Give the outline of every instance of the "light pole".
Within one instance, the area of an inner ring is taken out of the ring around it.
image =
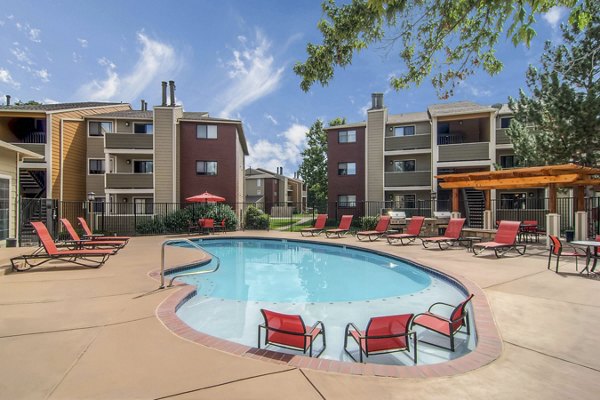
[[[88,213],[90,217],[90,228],[92,232],[93,234],[94,232],[94,222],[93,207],[93,203],[95,200],[95,193],[90,191],[87,195],[88,205]]]
[[[430,205],[432,216],[433,218],[433,214],[436,210],[437,212],[437,193],[434,191],[432,191],[430,195],[431,201],[431,205]]]

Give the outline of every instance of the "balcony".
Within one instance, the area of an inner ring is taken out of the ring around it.
[[[385,137],[385,151],[411,150],[418,149],[431,149],[431,134],[421,134],[419,135],[410,136],[390,137]]]
[[[498,145],[507,144],[511,144],[510,138],[508,137],[507,133],[507,129],[497,129],[496,132],[496,144]]]
[[[439,151],[439,155],[438,162],[472,161],[489,160],[489,142],[475,142],[473,143],[452,144],[446,145],[440,145],[438,149]]]
[[[153,150],[153,136],[154,135],[121,133],[105,133],[105,145],[106,149],[130,149]]]
[[[45,150],[46,144],[42,143],[12,143],[12,144],[40,155],[45,157]],[[26,163],[27,162],[44,162],[47,160],[43,159],[31,159],[25,158]]]
[[[385,172],[384,185],[386,187],[393,187],[416,186],[431,186],[431,171],[417,171],[415,172]]]
[[[147,173],[108,173],[106,176],[106,189],[153,189],[153,174]]]

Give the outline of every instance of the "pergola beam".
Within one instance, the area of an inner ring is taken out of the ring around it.
[[[440,186],[444,189],[460,189],[464,188],[485,189],[500,189],[520,187],[521,188],[547,186],[551,184],[571,184],[582,179],[579,174],[568,174],[564,175],[540,176],[530,177],[508,178],[490,179],[452,181],[440,182]]]

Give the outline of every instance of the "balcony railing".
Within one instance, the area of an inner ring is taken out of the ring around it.
[[[115,133],[105,133],[105,145],[107,149],[144,149],[151,150],[153,147],[153,136],[144,134]]]
[[[30,132],[21,138],[21,142],[23,143],[40,144],[45,144],[46,142],[46,133],[44,132]]]
[[[140,173],[108,173],[106,176],[106,189],[153,189],[153,174],[149,173],[148,174]]]
[[[417,171],[415,172],[385,172],[385,182],[384,180],[385,187],[392,187],[415,186],[431,186],[431,171]]]
[[[431,149],[431,134],[420,134],[418,135],[398,137],[386,137],[385,142],[385,151],[411,150],[416,149]]]
[[[467,143],[447,145],[443,145],[439,146],[439,162],[468,161],[489,160],[489,142],[475,142],[473,143]]]
[[[496,132],[496,144],[511,144],[510,138],[508,137],[507,133],[507,129],[497,129]]]
[[[20,147],[25,149],[43,156],[45,156],[45,150],[46,144],[44,143],[12,143],[12,144]],[[46,160],[44,159],[30,159],[30,161],[37,162],[43,162]],[[27,157],[26,160],[28,160]]]

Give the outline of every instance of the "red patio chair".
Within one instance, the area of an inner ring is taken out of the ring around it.
[[[216,234],[217,231],[225,233],[227,231],[226,226],[226,218],[222,218],[221,222],[214,226],[214,230]]]
[[[422,244],[426,249],[430,243],[436,243],[441,250],[445,250],[455,243],[459,241],[462,234],[462,230],[464,226],[465,222],[465,218],[451,218],[445,231],[443,236],[431,237],[425,238],[421,238]]]
[[[578,271],[578,259],[581,257],[587,257],[587,254],[583,252],[579,249],[573,246],[569,246],[574,250],[565,252],[564,247],[558,237],[553,235],[548,235],[551,241],[550,245],[547,269],[550,269],[552,255],[556,255],[556,267],[555,272],[558,273],[559,265],[559,261],[561,257],[571,257],[575,258],[576,266],[576,271]]]
[[[310,233],[310,236],[320,235],[324,230],[327,219],[327,214],[318,214],[314,226],[309,228],[305,228],[301,229],[300,234],[301,232],[301,236],[308,236]]]
[[[468,298],[456,306],[440,302],[432,304],[426,313],[418,314],[413,318],[411,326],[417,325],[447,337],[450,339],[450,350],[454,353],[455,347],[454,337],[464,325],[466,328],[466,334],[470,336],[470,325],[466,308],[468,304],[474,295],[472,293]],[[443,306],[452,310],[448,317],[432,312],[432,309],[437,306]],[[424,343],[430,344],[434,346],[446,348],[437,344],[420,340]]]
[[[501,221],[493,241],[477,243],[473,244],[472,248],[475,255],[480,255],[485,249],[492,249],[498,258],[502,256],[512,249],[516,250],[519,255],[523,255],[526,250],[526,245],[517,244],[517,237],[519,233],[521,223],[518,221],[510,221],[504,220]]]
[[[375,241],[387,232],[391,221],[391,216],[384,215],[386,216],[380,216],[379,220],[374,230],[362,231],[357,232],[356,236],[358,240],[362,240],[364,237],[370,241]]]
[[[116,250],[115,252],[124,247],[127,242],[126,241],[106,240],[82,240],[68,219],[64,218],[59,219],[63,225],[66,229],[68,233],[71,238],[68,242],[78,249],[92,247],[90,248],[112,248]]]
[[[214,234],[215,230],[214,219],[210,218],[204,218],[201,227],[202,231],[208,233],[212,231]]]
[[[348,233],[350,229],[352,220],[353,219],[353,215],[343,215],[341,218],[338,228],[334,229],[330,229],[325,231],[327,239],[336,234],[338,238],[340,238],[344,235]]]
[[[523,220],[520,232],[525,241],[525,242],[529,242],[530,237],[532,241],[534,237],[537,243],[539,241],[539,237],[540,233],[537,220]]]
[[[352,338],[358,344],[359,350],[359,361],[363,363],[363,353],[367,358],[371,355],[383,354],[402,351],[410,352],[411,343],[410,338],[412,335],[413,357],[413,362],[417,364],[417,337],[414,331],[410,331],[411,321],[414,314],[397,315],[376,317],[370,319],[365,330],[360,330],[352,323],[347,324],[345,332],[344,351],[355,361],[357,361],[347,348],[348,344],[348,338]]]
[[[23,271],[43,264],[52,260],[60,260],[82,266],[95,268],[99,267],[105,263],[109,256],[115,254],[114,250],[108,249],[87,249],[65,250],[59,250],[53,240],[45,225],[41,222],[31,222],[42,244],[42,246],[29,255],[24,255],[11,258],[12,269],[15,271]],[[41,260],[38,262],[32,262],[32,260]],[[23,264],[19,263],[23,260]]]
[[[415,239],[419,237],[425,218],[421,216],[413,216],[410,221],[407,227],[407,232],[405,233],[392,234],[387,236],[387,240],[390,245],[399,242],[403,245],[412,243]],[[408,240],[405,244],[404,240]]]
[[[93,234],[86,221],[83,217],[78,217],[79,224],[85,232],[84,237],[89,238],[95,240],[116,240],[128,242],[131,237],[125,236],[105,236],[101,234]]]
[[[271,345],[301,351],[305,354],[308,350],[310,358],[312,357],[313,349],[313,345],[318,336],[322,336],[323,347],[316,357],[320,356],[326,347],[325,328],[322,322],[318,321],[312,326],[307,329],[300,315],[292,315],[279,313],[261,308],[265,323],[258,326],[258,349],[261,345],[261,329],[266,331],[264,346]]]

